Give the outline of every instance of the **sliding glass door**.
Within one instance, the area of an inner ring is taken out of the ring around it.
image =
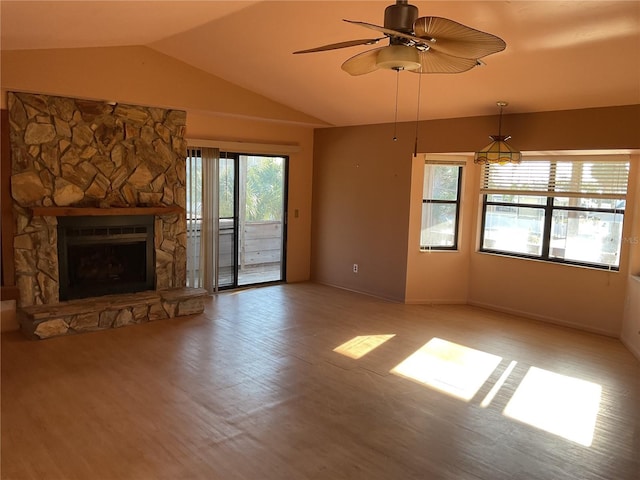
[[[282,157],[240,155],[238,159],[238,237],[236,257],[237,284],[242,286],[265,282],[284,280],[285,210],[286,184],[286,159]]]
[[[285,280],[287,161],[286,157],[241,154],[207,149],[193,149],[187,161],[187,215],[189,220],[188,237],[188,283],[196,286],[198,278],[207,279],[206,272],[210,272],[211,289],[216,290]],[[198,211],[199,204],[208,205],[214,214],[207,219],[207,215]],[[206,228],[207,224],[212,224],[213,228]]]

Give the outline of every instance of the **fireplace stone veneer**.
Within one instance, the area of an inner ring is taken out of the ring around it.
[[[154,213],[155,290],[184,289],[186,282],[185,158],[186,154],[186,112],[166,109],[15,92],[9,92],[7,98],[9,116],[12,166],[11,177],[11,191],[15,223],[14,254],[16,281],[19,291],[18,308],[56,306],[59,302],[59,267],[57,251],[57,214],[46,214],[48,210],[59,212],[69,206],[74,210],[86,208],[88,212],[129,209],[137,214],[147,208]]]

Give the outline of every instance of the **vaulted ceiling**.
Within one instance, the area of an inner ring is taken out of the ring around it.
[[[348,19],[382,25],[384,8],[394,0],[376,1],[134,1],[1,1],[1,50],[42,49],[143,45],[331,124],[340,126],[392,122],[395,114],[396,87],[399,86],[398,119],[402,121],[473,116],[497,113],[496,100],[509,101],[508,113],[559,110],[640,103],[640,2],[632,0],[618,1],[411,1],[419,8],[420,16],[441,16],[504,38],[508,48],[484,59],[486,65],[458,74],[419,74],[382,70],[360,76],[350,76],[339,67],[349,57],[374,47],[364,46],[293,56],[293,51],[346,40],[376,37],[375,32],[341,21]],[[420,106],[416,106],[420,82]]]

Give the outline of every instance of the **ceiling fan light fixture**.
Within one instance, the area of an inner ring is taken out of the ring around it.
[[[404,45],[390,45],[383,48],[377,54],[376,64],[378,68],[396,70],[418,70],[421,66],[420,59],[418,51],[415,48]]]
[[[475,152],[474,157],[474,163],[479,164],[496,164],[503,165],[509,163],[517,164],[521,162],[522,153],[505,142],[511,138],[509,135],[502,135],[501,131],[502,119],[502,114],[503,108],[509,104],[503,101],[498,101],[497,104],[500,108],[499,127],[499,131],[498,135],[489,135],[493,142],[480,150]]]

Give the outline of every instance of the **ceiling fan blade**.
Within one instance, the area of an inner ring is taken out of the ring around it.
[[[378,69],[377,62],[377,56],[379,51],[387,47],[383,47],[379,48],[376,48],[356,55],[348,59],[342,64],[341,68],[351,75],[356,76],[372,72]]]
[[[390,29],[365,22],[349,20],[344,19],[343,21],[357,25],[383,33],[388,36],[401,38],[412,41],[415,44],[429,46],[432,44],[431,38],[427,38],[426,36],[422,38],[412,35],[395,30]]]
[[[506,43],[499,37],[466,26],[452,20],[440,17],[419,17],[414,24],[415,36],[435,39],[434,43],[429,43],[430,48],[451,56],[473,59],[477,59],[506,49]]]
[[[347,41],[331,44],[326,45],[314,48],[292,52],[295,54],[299,54],[317,52],[330,50],[362,45],[370,45],[375,44],[383,38],[385,37],[369,39],[362,39]]]
[[[411,72],[424,74],[431,73],[461,73],[469,70],[476,66],[481,65],[480,60],[452,56],[433,50],[419,51],[419,59],[421,67]]]

